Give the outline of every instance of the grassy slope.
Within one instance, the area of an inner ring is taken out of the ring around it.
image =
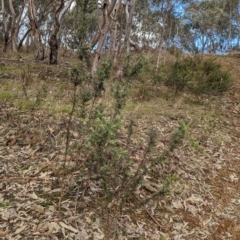
[[[203,96],[198,98],[190,94],[184,93],[174,97],[163,86],[153,90],[148,90],[151,97],[146,101],[142,101],[142,97],[138,93],[136,85],[127,102],[124,113],[126,119],[132,118],[135,122],[135,132],[133,138],[133,144],[136,153],[132,156],[136,163],[141,152],[140,147],[149,128],[154,126],[158,137],[156,153],[161,153],[169,143],[169,136],[179,126],[179,120],[183,120],[187,125],[187,136],[182,145],[160,166],[156,166],[170,178],[171,184],[168,195],[160,198],[154,203],[151,209],[151,213],[142,207],[134,213],[129,213],[129,220],[120,219],[119,222],[129,221],[131,228],[121,224],[123,230],[122,234],[126,236],[138,234],[142,228],[143,234],[137,239],[159,239],[160,234],[165,239],[232,239],[230,235],[238,234],[233,229],[238,223],[239,211],[233,201],[240,199],[238,193],[234,195],[237,186],[239,171],[234,171],[238,154],[239,132],[239,85],[235,85],[229,92],[220,97]],[[42,172],[43,177],[51,178],[54,167],[44,167],[49,160],[45,159],[50,155],[50,162],[61,161],[65,141],[63,128],[66,114],[70,113],[72,88],[67,73],[70,67],[70,63],[60,63],[60,66],[39,65],[29,60],[22,62],[4,60],[4,64],[0,65],[0,103],[2,115],[0,119],[2,136],[0,140],[3,145],[0,149],[4,168],[11,169],[0,174],[7,183],[6,191],[1,195],[2,204],[7,203],[8,208],[15,209],[18,204],[23,204],[22,196],[14,197],[15,187],[21,192],[27,187],[28,183],[19,183],[14,187],[14,180],[9,182],[6,178],[34,176],[38,171]],[[46,189],[42,182],[32,184],[29,191],[33,192],[37,191],[41,199],[35,199],[28,193],[24,202],[29,201],[30,213],[26,213],[30,219],[37,221],[39,214],[41,215],[38,226],[48,219],[47,211],[53,212],[49,221],[54,222],[58,217],[51,208],[55,199],[49,194],[42,194]],[[219,57],[219,61],[239,79],[239,59],[227,57]],[[95,228],[106,232],[106,219],[95,213],[97,217],[84,226],[89,230],[96,219],[100,219],[103,224]],[[2,230],[6,238],[15,234],[17,227],[5,225]],[[85,216],[92,216],[92,210],[90,206],[84,206]],[[58,141],[58,149],[50,149],[51,141]],[[109,96],[106,92],[102,101],[112,102]],[[65,214],[66,224],[71,225],[70,215]],[[50,131],[55,135],[54,140],[45,133]],[[27,226],[27,231],[34,232],[34,226]],[[1,214],[5,214],[5,209],[1,208]],[[45,210],[36,210],[36,206]],[[23,230],[22,236],[28,236]],[[74,199],[69,198],[74,206]],[[143,188],[141,194],[146,194]],[[5,217],[3,223],[9,220]],[[14,162],[17,155],[18,162]],[[27,220],[23,220],[24,227]],[[8,161],[13,161],[12,166]],[[19,151],[24,153],[18,155]],[[13,195],[9,194],[13,190]]]

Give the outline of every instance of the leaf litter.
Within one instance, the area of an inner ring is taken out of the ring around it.
[[[239,98],[240,82],[238,81],[235,88],[220,99],[208,99],[211,103],[209,108],[199,107],[199,111],[203,114],[208,111],[217,112],[222,117],[209,120],[206,116],[199,117],[195,114],[196,109],[190,110],[182,106],[180,111],[188,111],[186,120],[192,122],[189,131],[189,137],[199,144],[193,146],[190,141],[184,140],[182,146],[172,152],[168,163],[156,165],[156,170],[166,174],[178,174],[178,180],[172,182],[168,194],[160,198],[156,198],[144,205],[136,208],[135,214],[119,215],[117,219],[112,219],[119,228],[114,239],[167,239],[180,240],[205,239],[209,240],[220,239],[229,239],[238,240],[240,233],[240,196],[239,187],[240,165],[240,135]],[[28,112],[22,111],[10,104],[5,103],[0,104],[0,159],[1,163],[0,174],[0,239],[105,239],[105,223],[106,219],[102,219],[91,206],[91,197],[101,190],[95,182],[89,183],[88,190],[89,197],[79,190],[78,195],[68,196],[61,204],[63,210],[60,217],[55,196],[59,196],[61,190],[56,183],[57,179],[56,173],[64,164],[65,129],[67,119],[66,115],[54,116],[43,111]],[[149,124],[153,125],[157,130],[159,138],[157,149],[161,152],[169,143],[169,135],[178,125],[178,116],[174,119],[163,114],[158,118],[153,120],[148,116],[141,117],[137,123],[137,131],[138,137],[133,138],[133,146],[140,146],[132,157],[137,165]],[[141,199],[145,199],[163,188],[163,184],[151,176],[147,176],[137,191]],[[69,172],[74,169],[76,162],[73,157],[68,156]],[[74,122],[73,140],[79,137],[77,129],[80,123]],[[176,106],[174,110],[176,115],[183,116]],[[83,212],[76,211],[79,205]]]

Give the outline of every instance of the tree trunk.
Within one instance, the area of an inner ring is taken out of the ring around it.
[[[129,43],[130,47],[132,47],[137,51],[139,52],[141,48],[140,47],[138,44],[139,43],[134,42],[130,37],[129,39]]]
[[[28,37],[28,41],[29,39],[29,34],[31,33],[32,29],[32,27],[30,27],[25,33],[19,42],[17,50],[19,51],[23,44],[24,40]],[[44,11],[40,10],[40,17],[37,22],[37,26],[39,26],[40,22],[44,19],[44,16],[45,18],[48,13],[49,15],[49,12],[48,11]],[[29,47],[29,43],[27,46]],[[40,39],[41,41],[41,38]]]
[[[231,43],[232,29],[232,24],[230,20],[229,22],[229,30],[228,41],[228,45],[227,49],[228,47],[228,53],[232,48]],[[229,19],[232,19],[232,7],[230,2],[229,17]]]
[[[36,18],[36,11],[35,7],[34,0],[28,0],[28,4],[29,16],[31,28],[34,36],[34,43],[36,50],[35,56],[35,60],[44,60],[44,48],[41,42],[40,34],[38,24]]]
[[[52,64],[57,64],[58,49],[58,45],[57,34],[58,33],[60,28],[60,24],[59,17],[60,13],[64,6],[64,0],[58,0],[57,5],[55,12],[54,19],[54,25],[53,30],[51,34],[49,42],[48,41],[50,48],[49,63]]]
[[[12,0],[9,0],[9,6],[11,13],[12,17],[11,28],[11,38],[12,50],[13,52],[17,52],[17,41],[15,32],[16,30],[16,14],[14,9],[13,6]]]
[[[114,49],[115,51],[116,45],[117,27],[117,19],[118,13],[120,2],[118,2],[115,7],[113,11],[112,22],[110,28],[110,42],[107,54],[107,55],[109,58],[111,54]]]
[[[65,4],[65,5],[61,11],[59,15],[59,23],[61,23],[61,21],[64,15],[69,8],[73,2],[75,0],[68,0]]]
[[[91,72],[93,76],[94,76],[97,70],[98,63],[101,57],[101,53],[103,45],[106,39],[106,36],[108,29],[109,31],[108,11],[108,5],[107,1],[105,1],[103,9],[104,29],[102,29],[101,34],[101,36],[99,40],[98,45],[93,62],[92,66],[92,70]]]
[[[115,68],[117,64],[117,62],[119,58],[121,50],[121,41],[123,34],[123,7],[122,9],[123,5],[122,3],[120,6],[121,22],[118,24],[120,25],[120,29],[118,39],[116,46],[116,48],[114,50],[113,66],[113,68]]]
[[[18,15],[16,15],[13,5],[12,0],[9,0],[9,6],[11,13],[12,17],[11,28],[11,38],[12,50],[13,52],[17,52],[17,42],[18,34],[20,26],[20,23],[24,8],[23,5],[19,7],[20,9]]]
[[[17,49],[19,51],[22,46],[24,41],[31,31],[33,29],[29,28],[25,33],[19,42]]]
[[[126,0],[125,1],[124,6],[125,4],[126,23],[125,31],[124,36],[125,34],[123,44],[121,41],[124,30],[123,29],[123,23],[120,23],[121,29],[120,27],[120,32],[117,47],[114,55],[113,66],[116,67],[118,59],[120,59],[124,49],[125,49],[126,46],[126,53],[129,54],[130,48],[130,46],[133,46],[136,50],[140,50],[140,48],[137,43],[136,43],[130,39],[130,34],[132,26],[132,21],[133,15],[137,0],[132,0],[130,5],[131,7],[130,11],[129,13],[129,8],[128,1]]]
[[[125,33],[124,42],[125,47],[126,45],[126,50],[127,54],[129,54],[130,48],[130,35],[132,24],[132,20],[135,7],[136,3],[137,0],[132,0],[131,3],[131,8],[129,13],[128,8],[128,4],[126,4],[126,11],[127,19]]]
[[[7,26],[6,14],[5,11],[4,0],[2,0],[2,8],[3,24],[3,29],[4,41],[3,50],[2,50],[5,54],[6,52],[9,38]]]
[[[161,53],[162,53],[162,47],[164,38],[165,30],[165,20],[162,27],[162,31],[159,45],[158,54],[157,62],[156,71],[157,71],[159,66]]]
[[[57,64],[58,49],[58,45],[57,36],[55,35],[51,35],[51,37],[49,41],[50,48],[49,63],[52,64]]]
[[[121,45],[121,41],[118,41],[114,54],[113,63],[113,68],[116,68],[117,64],[118,56],[120,55]]]
[[[104,16],[100,25],[99,29],[94,36],[90,42],[89,45],[90,48],[93,49],[95,45],[96,45],[100,38],[102,34],[102,32],[105,27],[105,21]],[[111,14],[117,1],[118,0],[112,0],[107,10],[107,16],[108,18]],[[104,10],[104,7],[103,8]]]

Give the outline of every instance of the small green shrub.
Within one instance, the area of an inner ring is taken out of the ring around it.
[[[164,81],[167,86],[174,88],[175,92],[176,93],[184,90],[188,90],[197,94],[202,94],[204,93],[216,95],[221,94],[226,91],[231,87],[233,80],[230,73],[222,69],[220,64],[216,63],[214,59],[204,59],[198,56],[193,57],[188,57],[182,60],[177,61],[175,64],[169,67],[167,76],[165,77]]]
[[[120,114],[120,112],[125,105],[128,92],[126,83],[122,82],[115,82],[111,87],[111,91],[114,98],[114,113],[115,115]]]
[[[0,94],[0,101],[5,101],[10,100],[14,97],[13,96],[10,92],[6,91],[1,91]]]
[[[106,228],[110,236],[115,225],[114,221],[122,212],[133,211],[134,207],[128,203],[137,201],[140,204],[144,204],[156,197],[165,194],[168,190],[171,183],[176,179],[175,175],[162,172],[156,169],[156,165],[168,160],[171,152],[179,145],[186,134],[186,124],[180,122],[180,128],[173,134],[170,147],[161,153],[156,149],[158,137],[156,129],[152,128],[145,135],[141,141],[142,145],[137,151],[138,158],[136,163],[134,149],[136,144],[133,139],[135,123],[131,118],[127,120],[129,124],[123,124],[123,120],[121,112],[125,104],[128,92],[128,88],[136,78],[138,86],[140,81],[141,96],[145,97],[150,91],[150,87],[146,88],[146,79],[154,73],[146,71],[148,67],[144,56],[136,57],[134,62],[127,55],[124,65],[124,78],[120,81],[112,83],[111,90],[113,106],[104,105],[101,98],[112,68],[112,60],[110,59],[102,62],[97,71],[97,74],[88,80],[88,68],[83,61],[84,57],[79,57],[80,61],[77,67],[70,70],[70,78],[74,86],[72,97],[72,106],[66,128],[65,159],[65,163],[64,167],[67,168],[66,156],[71,154],[71,149],[77,149],[80,157],[80,159],[73,170],[60,172],[58,173],[58,177],[61,188],[61,193],[59,199],[59,210],[61,210],[61,204],[65,196],[69,193],[74,194],[73,189],[76,189],[68,179],[75,180],[71,182],[77,183],[78,191],[83,191],[84,195],[89,198],[90,204],[94,207],[99,208],[102,219],[112,219],[111,227],[107,226]],[[139,199],[138,188],[144,188],[145,177],[155,174],[156,183],[164,182],[163,187],[159,184],[154,193],[146,191],[147,199]],[[74,136],[74,144],[72,144],[72,133],[77,131],[79,139]],[[79,125],[75,123],[77,119],[75,116],[80,112]]]
[[[141,55],[140,57],[136,59],[136,63],[133,66],[130,72],[130,77],[137,76],[138,76],[146,63],[146,59],[144,55]]]
[[[194,92],[198,94],[205,93],[213,94],[215,95],[220,94],[228,90],[230,86],[231,86],[233,81],[229,72],[222,70],[220,64],[215,63],[213,60],[205,60],[201,65],[201,67],[199,71],[201,73],[202,71],[202,74],[198,74],[196,77],[197,83],[196,89],[195,87]]]
[[[0,203],[0,207],[4,208],[9,206],[9,202],[7,201],[3,201],[1,202]]]
[[[98,67],[97,72],[97,78],[94,79],[93,84],[95,95],[95,97],[100,97],[102,93],[105,89],[104,85],[104,81],[109,79],[110,78],[110,74],[112,66],[112,61],[113,60],[109,59],[105,61],[101,64],[102,65]]]
[[[140,55],[131,57],[133,56],[127,55],[125,58],[124,65],[123,69],[124,79],[128,83],[131,90],[130,94],[134,100],[141,101],[148,101],[153,97],[155,97],[152,90],[152,84],[154,80],[155,73],[153,67],[153,61],[150,60],[143,54]]]
[[[125,59],[124,66],[124,77],[129,78],[131,78],[139,75],[143,69],[146,63],[146,59],[144,55],[141,55],[135,59],[131,59],[130,55],[127,55]]]
[[[171,67],[170,72],[165,82],[167,86],[173,87],[175,89],[175,93],[176,93],[185,89],[192,76],[191,73],[191,67],[185,62],[177,62]]]
[[[179,145],[181,144],[183,139],[186,137],[187,133],[187,127],[186,123],[182,120],[179,121],[179,126],[177,130],[173,133],[169,146],[169,150],[172,151]]]
[[[183,55],[183,51],[181,49],[174,46],[172,46],[168,48],[167,51],[171,54],[177,57],[178,58],[182,56]]]
[[[31,110],[35,108],[36,107],[35,102],[27,99],[25,100],[20,100],[16,101],[15,105],[20,108],[20,109],[25,111],[26,110]]]

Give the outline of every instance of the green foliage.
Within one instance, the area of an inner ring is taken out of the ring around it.
[[[122,109],[125,105],[126,104],[126,100],[128,92],[127,89],[127,85],[122,82],[115,82],[111,87],[112,94],[114,98],[114,113],[115,115],[119,114]]]
[[[125,59],[124,66],[124,77],[129,78],[131,78],[139,75],[141,71],[146,63],[146,59],[144,55],[141,55],[139,56],[135,59],[131,59],[131,56],[129,55],[127,55]]]
[[[154,145],[155,147],[156,141],[156,136],[157,138],[156,132],[154,128],[152,128],[149,130],[147,142],[146,153],[149,153],[151,150]]]
[[[87,82],[91,81],[91,75],[88,70],[88,69],[83,61],[80,61],[79,64],[71,69],[69,75],[70,75],[70,79],[74,86],[76,86],[84,84]]]
[[[180,177],[176,174],[169,174],[164,180],[163,182],[165,191],[168,191],[169,187],[171,186],[173,182],[176,182],[179,178]]]
[[[231,35],[231,24],[229,27],[229,23],[231,18],[229,14],[233,6],[229,8],[228,3],[231,4],[234,2],[230,1],[214,1],[202,0],[200,1],[184,1],[189,3],[184,16],[185,21],[182,27],[184,31],[180,34],[181,36],[181,41],[185,49],[192,52],[209,52],[224,51],[223,49],[230,43],[224,43],[227,38]],[[195,10],[198,9],[198,11]]]
[[[151,88],[152,83],[151,79],[154,77],[153,69],[151,69],[153,62],[147,60],[146,56],[143,54],[141,55],[135,56],[131,58],[128,55],[125,60],[124,71],[124,76],[127,82],[131,83],[133,88],[132,89],[131,96],[135,99],[133,100],[144,101],[149,101],[152,97],[154,93]]]
[[[88,104],[89,106],[89,101],[91,100],[93,96],[91,91],[85,86],[83,86],[80,90],[78,95],[80,107],[80,116],[81,118],[85,118],[86,117],[87,109]]]
[[[47,95],[46,90],[45,92],[46,85],[44,82],[42,85],[38,84],[40,85],[38,89],[37,90],[35,102],[35,107],[39,107],[46,97]]]
[[[0,101],[5,101],[9,100],[13,98],[13,96],[10,92],[6,91],[0,91]]]
[[[181,144],[183,139],[186,137],[187,133],[187,127],[186,123],[182,120],[180,120],[179,123],[179,127],[177,131],[176,130],[172,136],[169,146],[169,150],[172,151],[179,145]]]
[[[27,100],[29,99],[26,86],[25,84],[22,84],[22,90],[26,101]]]
[[[27,100],[19,100],[16,102],[16,106],[17,106],[22,110],[31,110],[35,108],[36,106],[34,102],[30,100],[26,99]]]
[[[129,125],[128,123],[127,126],[127,133],[128,131],[127,140],[127,145],[129,145],[131,138],[132,134],[133,136],[133,131],[134,123],[133,119],[130,119]]]
[[[146,62],[146,59],[144,55],[139,55],[141,56],[137,58],[136,62],[133,66],[130,73],[130,77],[137,76],[141,73],[140,72],[143,68]]]
[[[98,67],[97,72],[97,78],[94,79],[93,84],[94,89],[95,97],[100,97],[103,91],[105,90],[104,85],[104,81],[110,78],[110,74],[112,65],[112,61],[110,58],[102,63],[100,67]]]
[[[92,26],[91,25],[93,24],[91,24],[94,18],[92,14],[96,7],[96,1],[92,0],[76,0],[77,8],[74,9],[79,12],[77,13],[77,18],[76,20],[76,14],[74,17],[73,15],[74,26],[77,20],[77,36],[78,40],[77,41],[77,45],[79,50],[79,54],[80,60],[86,59],[87,55],[89,57],[90,52],[87,45],[86,44],[87,37]]]
[[[109,79],[110,74],[112,65],[112,60],[110,59],[106,59],[108,60],[104,61],[98,69],[97,71],[97,75],[101,82],[102,81]]]
[[[7,201],[4,201],[0,202],[0,207],[4,208],[8,206],[9,206],[9,202]]]
[[[165,83],[166,85],[174,88],[176,93],[185,89],[193,92],[196,94],[200,94],[205,93],[217,95],[222,93],[228,90],[232,84],[233,81],[230,73],[221,69],[221,65],[217,63],[212,59],[204,59],[198,56],[193,57],[188,57],[178,61],[168,69],[168,73],[165,77]]]
[[[97,18],[94,12],[96,9],[96,0],[75,0],[76,6],[69,11],[66,12],[63,23],[61,23],[62,29],[66,29],[68,32],[64,32],[63,34],[69,36],[64,39],[66,43],[71,49],[78,50],[78,57],[80,61],[84,61],[89,69],[90,68],[91,62],[91,50],[88,45],[89,38],[92,38],[92,34],[96,31],[97,22]]]
[[[130,69],[131,65],[130,64],[130,59],[131,61],[130,55],[128,55],[125,57],[124,66],[124,77],[126,77],[126,78],[130,76]]]
[[[191,73],[191,68],[184,62],[176,62],[172,67],[168,76],[167,75],[166,85],[175,88],[175,93],[176,93],[183,90],[185,87],[186,89],[187,84],[190,80],[192,76]]]
[[[220,64],[215,63],[214,61],[209,59],[202,62],[199,71],[199,75],[196,76],[197,81],[197,85],[195,89],[194,88],[194,92],[198,94],[201,93],[208,93],[213,94],[215,95],[220,94],[228,90],[231,86],[233,81],[229,72],[222,70]]]
[[[76,86],[82,83],[82,79],[81,77],[79,68],[75,67],[73,67],[70,71],[70,79],[72,83]]]
[[[189,141],[192,148],[197,149],[195,150],[200,150],[199,142],[198,141],[194,139],[190,139]]]
[[[153,170],[153,168],[151,168],[155,165],[155,161],[152,161],[148,167],[147,165],[147,161],[148,157],[154,148],[156,143],[156,139],[157,137],[156,132],[154,128],[150,128],[150,129],[147,135],[147,141],[146,146],[144,150],[143,156],[139,165],[138,166],[137,170],[134,175],[130,176],[128,179],[128,188],[126,192],[125,191],[125,195],[132,195],[129,193],[136,191],[137,188],[142,181],[144,177],[145,176]]]
[[[102,198],[113,198],[114,194],[113,190],[117,188],[117,186],[121,185],[123,180],[126,176],[130,162],[127,156],[127,151],[118,143],[120,138],[119,131],[122,127],[122,123],[120,117],[110,117],[106,115],[103,108],[98,108],[95,113],[95,117],[90,123],[89,127],[89,132],[87,136],[87,143],[86,145],[91,154],[86,165],[89,171],[88,176],[92,179],[100,179],[104,190],[102,193]]]
[[[83,161],[74,170],[74,177],[79,170],[78,178],[80,179],[79,188],[85,188],[90,183],[96,184],[98,189],[97,195],[90,197],[93,204],[100,205],[103,212],[106,217],[112,210],[117,211],[126,207],[125,202],[138,197],[136,192],[142,184],[145,177],[152,174],[155,170],[155,166],[161,161],[167,161],[168,156],[170,151],[177,147],[181,142],[181,135],[174,134],[175,139],[167,153],[165,152],[157,156],[153,156],[156,147],[157,133],[156,129],[151,128],[144,139],[143,148],[139,157],[139,162],[135,165],[132,159],[132,143],[131,138],[134,133],[134,121],[130,119],[128,125],[123,125],[121,117],[121,111],[125,105],[130,83],[125,80],[136,78],[141,81],[142,90],[145,84],[144,70],[146,69],[146,59],[144,55],[131,60],[130,56],[125,57],[124,70],[124,80],[112,83],[111,89],[111,94],[113,98],[114,105],[110,110],[100,103],[101,101],[102,93],[105,89],[106,82],[110,77],[112,63],[111,59],[105,60],[98,68],[93,80],[89,73],[89,67],[87,62],[88,56],[88,50],[84,44],[80,44],[79,49],[79,64],[70,71],[70,78],[74,86],[74,95],[72,103],[73,107],[69,115],[66,138],[66,151],[65,155],[67,155],[71,148],[71,135],[73,115],[74,111],[80,112],[80,117],[79,142],[75,140],[76,146]],[[164,186],[164,190],[159,189],[159,192],[152,194],[149,199],[160,194],[166,193],[172,181],[171,177],[168,178]],[[69,183],[61,184],[62,192],[64,192]],[[157,178],[164,179],[166,175],[162,176],[156,172]],[[83,35],[85,30],[81,27],[81,31]],[[181,124],[179,132],[183,131]],[[63,183],[65,178],[60,178]],[[67,171],[67,175],[72,172]]]
[[[87,68],[90,69],[91,65],[91,52],[89,47],[84,43],[82,43],[80,48],[78,50],[78,57],[80,61],[84,61]]]
[[[109,141],[112,143],[114,142],[109,139],[113,139],[117,133],[118,128],[120,123],[120,119],[119,118],[107,119],[104,113],[104,109],[97,109],[96,114],[96,118],[93,125],[91,126],[90,131],[90,135],[88,136],[88,140],[89,144],[93,147],[92,151],[98,150],[106,145]]]

